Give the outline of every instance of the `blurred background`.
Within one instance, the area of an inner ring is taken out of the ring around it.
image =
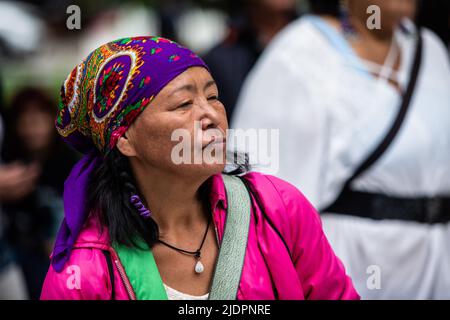
[[[62,145],[53,127],[60,87],[67,74],[92,50],[104,43],[117,38],[139,35],[156,35],[170,38],[191,48],[205,59],[218,83],[221,97],[231,119],[244,81],[262,53],[276,35],[292,22],[311,12],[311,1],[302,0],[140,0],[126,1],[104,0],[93,1],[45,0],[0,1],[0,110],[3,121],[0,130],[3,164],[0,168],[1,235],[0,250],[0,298],[38,299],[42,283],[49,265],[48,259],[56,231],[63,216],[62,195],[64,180],[79,157],[76,153]],[[449,0],[427,0],[419,1],[413,19],[417,24],[431,29],[448,50],[450,38]],[[69,30],[67,24],[69,18],[75,11],[66,11],[72,4],[80,8],[80,29]]]
[[[216,46],[223,44],[228,48],[238,46],[253,53],[256,58],[273,36],[288,23],[309,10],[309,2],[305,0],[196,0],[166,0],[162,1],[150,0],[115,1],[110,0],[88,1],[49,0],[39,1],[0,1],[0,49],[2,101],[4,105],[10,103],[13,95],[22,87],[35,85],[47,91],[53,98],[57,97],[61,83],[61,79],[94,48],[113,39],[140,34],[153,34],[170,38],[191,48],[201,55],[206,56]],[[448,45],[449,39],[448,1],[442,0],[421,1],[416,18],[417,22],[430,28]],[[71,14],[65,12],[70,5],[78,5],[81,10],[81,29],[69,30],[66,23]],[[224,101],[225,106],[229,107],[228,101]]]

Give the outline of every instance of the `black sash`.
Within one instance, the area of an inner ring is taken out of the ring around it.
[[[416,84],[421,64],[422,56],[422,38],[419,30],[416,50],[408,86],[403,96],[402,102],[395,120],[386,135],[381,142],[374,150],[360,165],[354,172],[352,176],[346,181],[340,193],[335,202],[321,211],[346,214],[377,219],[393,219],[410,220],[433,223],[436,222],[444,222],[450,220],[450,212],[449,210],[450,198],[440,198],[442,197],[413,199],[407,198],[398,198],[377,194],[353,191],[350,187],[351,183],[364,172],[368,170],[386,151],[392,144],[400,129],[403,123],[410,105]]]

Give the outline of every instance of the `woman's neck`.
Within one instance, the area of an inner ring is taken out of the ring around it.
[[[392,44],[394,34],[394,30],[385,30],[381,31],[368,29],[364,21],[360,18],[350,15],[350,21],[351,25],[355,30],[357,36],[355,41],[351,41],[350,44],[360,58],[374,62],[380,65],[383,65]],[[339,19],[328,16],[322,16],[322,18],[340,32],[343,32]]]
[[[350,19],[353,27],[357,33],[357,41],[351,44],[354,49],[361,58],[370,61],[377,63],[379,65],[384,65],[391,48],[396,43],[393,43],[394,37],[394,30],[369,30],[364,21],[355,17]],[[394,63],[393,68],[397,71],[400,61],[400,57],[397,56]]]
[[[147,169],[143,170],[135,167],[134,171],[139,190],[144,197],[147,206],[152,213],[161,233],[182,229],[189,229],[200,223],[204,223],[207,219],[205,212],[205,204],[202,200],[200,192],[200,188],[207,178],[195,180],[191,178],[181,177],[177,175],[157,170]]]

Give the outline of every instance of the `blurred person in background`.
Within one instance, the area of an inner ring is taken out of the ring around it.
[[[22,272],[16,261],[13,248],[9,244],[5,235],[5,228],[8,221],[3,214],[3,209],[0,209],[0,300],[23,300],[28,298],[25,280]],[[17,163],[11,164],[0,164],[0,204],[4,204],[22,198],[31,192],[35,185],[38,173],[37,169],[33,166],[30,166]],[[0,124],[0,131],[2,131],[2,124]]]
[[[17,163],[9,164],[0,163],[0,168],[0,300],[22,300],[28,298],[25,281],[20,268],[15,261],[13,251],[8,242],[5,236],[5,229],[7,221],[3,213],[3,204],[9,201],[14,201],[23,197],[31,192],[34,188],[38,172],[35,167]],[[0,146],[2,145],[4,134],[4,128],[3,117],[0,115]],[[3,99],[0,99],[0,105],[3,105]]]
[[[36,88],[26,88],[21,90],[14,96],[8,115],[8,125],[3,153],[4,160],[14,166],[25,166],[36,172],[35,183],[31,191],[17,196],[3,207],[8,218],[7,238],[12,247],[25,276],[30,299],[38,299],[44,278],[49,265],[49,257],[58,225],[63,218],[62,197],[64,181],[73,165],[78,160],[76,154],[62,143],[54,127],[54,118],[57,111],[56,105],[47,95],[44,91]]]
[[[264,49],[276,34],[292,21],[297,18],[296,8],[297,0],[243,0],[236,2],[236,6],[239,6],[239,13],[234,15],[231,20],[227,37],[219,44],[213,48],[205,55],[204,59],[210,68],[213,75],[217,82],[221,96],[221,100],[227,108],[227,113],[229,120],[232,116],[235,105],[242,85],[248,73],[251,69]]]
[[[450,224],[450,67],[446,48],[434,33],[425,28],[418,30],[411,20],[415,15],[416,0],[351,0],[342,2],[330,0],[313,0],[310,4],[315,14],[304,16],[283,30],[269,45],[245,83],[232,123],[233,128],[279,128],[280,169],[277,174],[302,189],[315,206],[323,212],[322,219],[325,231],[333,247],[346,265],[358,291],[363,299],[431,299],[450,298]],[[369,29],[366,23],[370,15],[366,11],[370,4],[381,9],[381,28]]]

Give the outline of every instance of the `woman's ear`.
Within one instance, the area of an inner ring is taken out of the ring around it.
[[[131,144],[129,139],[125,136],[121,136],[118,141],[117,143],[117,147],[120,152],[124,155],[128,157],[136,156],[136,151],[132,144]]]

